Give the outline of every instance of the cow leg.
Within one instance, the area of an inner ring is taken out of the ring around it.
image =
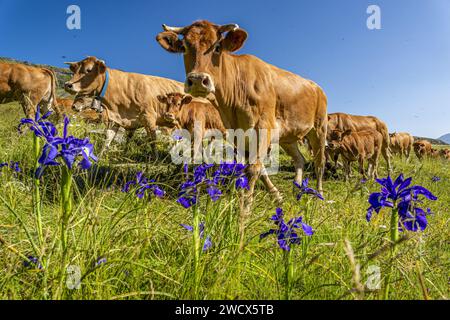
[[[126,145],[128,145],[128,144],[134,135],[136,131],[136,129],[127,129],[126,132]]]
[[[120,127],[116,124],[115,124],[110,128],[106,128],[105,133],[106,138],[105,141],[104,145],[100,153],[101,156],[105,151],[109,149],[111,143],[114,139],[115,138]]]
[[[249,187],[248,190],[244,189],[241,196],[240,201],[240,208],[239,229],[240,237],[239,246],[240,250],[243,250],[245,241],[244,234],[245,236],[245,226],[247,219],[250,214],[253,203],[254,188],[261,172],[262,165],[259,161],[256,163],[251,163],[247,166],[246,171],[247,174]]]
[[[326,138],[326,134],[327,126],[326,121],[323,120],[322,127],[312,129],[307,135],[309,143],[310,143],[312,148],[314,152],[314,162],[316,174],[317,182],[317,191],[323,194],[323,187],[322,183],[325,165],[325,154]]]
[[[280,204],[281,204],[283,200],[282,196],[278,189],[276,187],[272,182],[269,177],[264,167],[264,165],[262,165],[260,177],[265,186],[266,190],[272,195],[279,205]]]
[[[348,181],[350,176],[351,166],[350,161],[346,160],[342,161],[345,163],[343,163],[344,169],[344,180],[347,181]]]
[[[359,171],[361,175],[362,175],[365,180],[367,177],[366,173],[364,169],[364,159],[365,158],[361,157],[358,159],[359,167]]]
[[[297,142],[293,142],[293,143],[286,144],[288,143],[281,144],[281,146],[286,153],[292,158],[295,170],[295,177],[294,181],[300,184],[301,184],[303,176],[303,172],[305,163],[305,159],[304,157],[299,150]]]
[[[156,143],[157,139],[156,129],[156,125],[154,126],[149,126],[145,127],[146,132],[151,144],[152,152],[155,157],[158,158],[159,155],[158,152]]]
[[[386,162],[387,166],[388,175],[390,175],[392,171],[391,162],[391,153],[389,147],[390,146],[383,146],[382,150],[382,154]]]

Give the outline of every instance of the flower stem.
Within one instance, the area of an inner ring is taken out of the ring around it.
[[[388,272],[386,275],[385,279],[384,296],[384,300],[387,300],[389,296],[390,285],[390,281],[391,275],[394,269],[393,266],[395,256],[396,252],[396,248],[399,236],[398,227],[399,218],[398,213],[398,209],[394,207],[391,214],[390,229],[390,238],[391,242],[390,261]]]
[[[197,205],[195,205],[193,209],[193,231],[194,265],[194,291],[195,297],[197,297],[199,284],[200,280],[199,264],[200,260],[200,231],[199,224],[200,226],[199,210]]]
[[[41,211],[40,183],[40,179],[33,177],[33,207],[35,215],[37,231],[40,249],[42,250],[43,240],[42,222]],[[34,167],[35,171],[39,165],[38,161],[40,152],[40,141],[38,137],[34,135],[33,138],[33,154],[35,163]]]
[[[67,230],[70,216],[72,209],[72,196],[71,192],[72,180],[72,171],[64,165],[62,169],[61,188],[61,241],[62,255],[61,260],[60,281],[59,292],[62,294],[63,275],[64,273],[67,257],[68,235]]]
[[[290,300],[291,296],[292,283],[294,276],[294,269],[292,259],[292,249],[289,251],[284,251],[283,253],[285,268],[285,286],[284,299],[286,300]]]

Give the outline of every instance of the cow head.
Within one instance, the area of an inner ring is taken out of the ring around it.
[[[395,132],[393,133],[389,133],[389,136],[392,138],[396,136],[398,134]]]
[[[74,101],[72,105],[72,110],[76,112],[80,112],[88,108],[92,105],[93,97],[84,95],[77,95],[74,100]]]
[[[185,91],[194,96],[206,97],[210,93],[215,93],[216,87],[220,74],[222,61],[224,56],[241,48],[247,38],[247,32],[239,28],[237,24],[217,25],[207,21],[198,21],[189,26],[183,27],[171,27],[163,25],[164,32],[159,33],[156,38],[159,44],[166,50],[173,53],[183,53],[186,74]]]
[[[413,144],[414,150],[417,155],[425,155],[427,152],[427,144],[425,142],[421,141],[418,141]]]
[[[69,81],[65,82],[65,90],[71,94],[96,95],[100,93],[102,88],[105,81],[105,73],[107,69],[105,62],[96,58],[92,56],[78,62],[66,62],[73,73],[72,77]]]
[[[335,150],[339,149],[344,138],[346,136],[350,135],[352,132],[352,130],[340,131],[342,130],[334,130],[329,133],[328,149]]]
[[[163,116],[164,120],[170,123],[176,122],[178,115],[181,110],[182,106],[189,104],[192,100],[192,96],[188,95],[185,95],[181,93],[170,93],[166,95],[158,95],[157,97],[160,102],[166,104],[166,110]]]

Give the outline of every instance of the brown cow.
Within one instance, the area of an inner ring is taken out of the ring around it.
[[[450,149],[441,149],[440,152],[441,157],[446,160],[450,160]]]
[[[389,134],[388,129],[385,123],[376,117],[372,116],[364,116],[354,115],[342,113],[333,113],[328,115],[328,131],[329,133],[327,138],[328,144],[330,141],[330,133],[336,130],[344,131],[351,130],[355,132],[366,130],[373,130],[377,131],[382,135],[383,139],[383,143],[381,147],[381,152],[387,164],[388,174],[390,174],[391,170],[391,155],[389,145]],[[334,157],[335,162],[338,160]]]
[[[329,148],[334,152],[341,155],[344,161],[345,177],[347,181],[350,174],[351,162],[358,161],[359,165],[359,170],[363,177],[366,178],[366,174],[364,168],[364,161],[368,160],[369,164],[368,171],[368,176],[371,178],[377,178],[378,174],[377,171],[379,158],[383,145],[383,137],[381,133],[372,129],[368,129],[363,131],[357,131],[347,130],[343,132],[340,130],[334,130],[329,133],[330,140],[328,144]]]
[[[81,118],[87,122],[96,123],[102,123],[106,125],[105,131],[106,141],[104,146],[100,153],[110,146],[111,142],[115,139],[120,128],[120,126],[113,122],[109,120],[108,116],[109,112],[107,108],[103,104],[102,113],[92,109],[91,108],[94,98],[95,97],[83,95],[77,95],[71,107],[72,113],[79,114]],[[134,134],[137,129],[126,129],[126,142],[128,143]]]
[[[170,93],[164,96],[158,96],[159,100],[167,105],[167,108],[164,117],[166,121],[174,123],[176,127],[188,130],[192,137],[197,137],[204,138],[212,130],[218,130],[218,132],[223,138],[227,136],[226,130],[223,124],[219,113],[215,107],[206,100],[195,99],[194,101],[192,96],[179,93]],[[202,155],[202,139],[194,138],[193,141],[194,155]]]
[[[72,78],[65,83],[65,90],[73,94],[85,95],[99,98],[108,111],[108,119],[118,125],[109,134],[114,136],[119,126],[129,130],[137,129],[143,127],[152,141],[156,140],[156,130],[158,125],[163,126],[168,124],[162,119],[165,107],[157,98],[158,95],[164,95],[171,92],[183,92],[183,85],[179,82],[170,79],[133,73],[124,72],[119,70],[112,69],[107,67],[104,61],[100,60],[95,57],[90,57],[78,62],[67,62],[70,66],[70,70],[74,73]],[[105,90],[104,96],[100,98],[99,94]],[[156,146],[152,144],[155,155],[156,153]],[[106,83],[107,75],[109,76],[109,81]]]
[[[431,154],[432,146],[430,142],[426,140],[419,140],[415,142],[414,141],[413,148],[414,146],[414,151],[417,157],[421,160],[425,157],[430,156]]]
[[[293,158],[296,169],[295,181],[301,182],[305,160],[298,147],[297,142],[306,136],[314,151],[318,190],[322,192],[322,180],[325,161],[325,152],[327,121],[327,99],[323,91],[316,83],[267,63],[252,55],[237,55],[233,53],[242,47],[247,37],[247,32],[235,24],[217,25],[207,21],[198,21],[186,27],[170,27],[163,25],[165,31],[158,34],[156,39],[165,50],[175,53],[183,53],[186,74],[185,91],[195,97],[207,97],[219,111],[225,127],[231,129],[255,129],[258,138],[262,129],[269,131],[263,140],[270,141],[274,130],[279,129],[279,144]],[[241,219],[248,214],[252,202],[255,183],[260,175],[266,187],[279,200],[281,200],[280,193],[272,183],[263,167],[261,155],[266,155],[269,147],[269,143],[259,143],[257,159],[250,159],[248,169],[250,187],[244,199]],[[184,37],[179,40],[179,35]]]
[[[42,114],[52,109],[56,96],[56,77],[53,71],[45,68],[32,66],[16,63],[8,63],[0,62],[0,102],[3,103],[15,101],[19,101],[26,116],[30,118],[34,118],[36,112],[36,108],[39,103]]]
[[[413,135],[412,137],[409,133],[403,132],[399,132],[401,133],[391,133],[389,134],[390,138],[390,148],[393,154],[398,154],[402,157],[404,156],[408,159],[411,153],[412,147],[413,149],[414,140]]]
[[[438,159],[440,158],[440,150],[432,148],[430,154],[431,158]]]

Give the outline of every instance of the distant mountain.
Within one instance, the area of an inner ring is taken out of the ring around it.
[[[426,140],[430,142],[431,144],[436,145],[448,145],[448,143],[440,139],[435,139],[424,137],[420,137],[414,136],[414,139],[415,141],[420,140]]]
[[[448,133],[444,135],[438,138],[438,139],[443,141],[447,143],[448,144],[450,144],[450,133]]]

